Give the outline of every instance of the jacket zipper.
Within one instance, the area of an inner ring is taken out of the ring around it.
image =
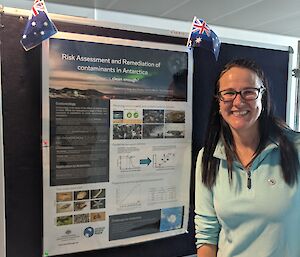
[[[246,170],[247,176],[247,188],[250,189],[251,189],[252,185],[251,177],[251,173],[249,169]]]

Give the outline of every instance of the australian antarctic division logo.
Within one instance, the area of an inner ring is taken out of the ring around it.
[[[84,236],[90,238],[88,237],[92,237],[94,234],[94,228],[90,227],[88,227],[84,229]]]

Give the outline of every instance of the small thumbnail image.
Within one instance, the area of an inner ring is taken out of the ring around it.
[[[160,231],[167,231],[171,230],[178,229],[182,228],[183,216],[183,207],[174,207],[170,208],[165,208],[161,210],[161,216],[160,227]]]
[[[105,189],[97,189],[95,190],[91,190],[91,199],[100,198],[104,198],[105,196]]]
[[[165,117],[165,123],[185,123],[185,111],[178,111],[170,110],[166,110]]]
[[[164,132],[165,138],[184,138],[185,136],[185,124],[171,123],[167,124],[165,124],[165,134]]]
[[[58,202],[71,201],[73,200],[72,196],[72,192],[59,192],[61,193],[56,193],[56,201]]]
[[[139,124],[114,124],[113,127],[113,139],[141,139],[141,125]]]
[[[59,226],[68,225],[73,224],[73,215],[70,215],[66,216],[60,216],[56,218],[56,225]]]
[[[87,190],[83,190],[85,191],[75,191],[74,194],[74,200],[82,200],[89,199],[89,191]]]
[[[140,119],[141,117],[141,113],[140,115],[139,111],[135,110],[126,110],[125,113],[126,113],[125,116],[126,119]]]
[[[90,213],[90,221],[92,222],[101,221],[105,220],[105,217],[106,213],[104,212],[97,212],[95,213]]]
[[[123,111],[113,111],[113,119],[116,120],[117,119],[118,120],[122,120],[123,118],[123,114],[124,116]]]
[[[60,213],[69,212],[73,211],[73,202],[70,202],[66,203],[57,203],[56,206],[56,213]]]
[[[85,223],[89,222],[89,214],[77,214],[79,215],[74,215],[74,224]]]
[[[164,110],[148,109],[144,109],[143,112],[143,123],[164,123]]]
[[[105,208],[105,199],[99,199],[97,200],[92,200],[91,203],[91,209],[96,209]]]
[[[74,211],[80,211],[88,209],[89,205],[89,201],[75,201],[74,204]]]
[[[148,138],[163,138],[164,136],[164,125],[146,125],[144,123],[143,128],[143,138],[147,139]]]

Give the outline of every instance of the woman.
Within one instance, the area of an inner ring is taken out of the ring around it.
[[[206,138],[203,149],[199,153],[196,168],[195,205],[195,222],[197,251],[198,257],[254,257],[300,257],[299,233],[300,229],[300,190],[298,184],[300,170],[299,166],[300,134],[291,130],[284,122],[274,117],[270,106],[269,91],[267,82],[262,71],[254,62],[248,60],[240,59],[228,63],[220,74],[219,79],[216,84],[215,95],[212,104]]]

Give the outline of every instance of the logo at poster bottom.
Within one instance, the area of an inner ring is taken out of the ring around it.
[[[88,227],[84,229],[84,236],[89,238],[90,237],[94,235],[94,228],[90,227]]]

